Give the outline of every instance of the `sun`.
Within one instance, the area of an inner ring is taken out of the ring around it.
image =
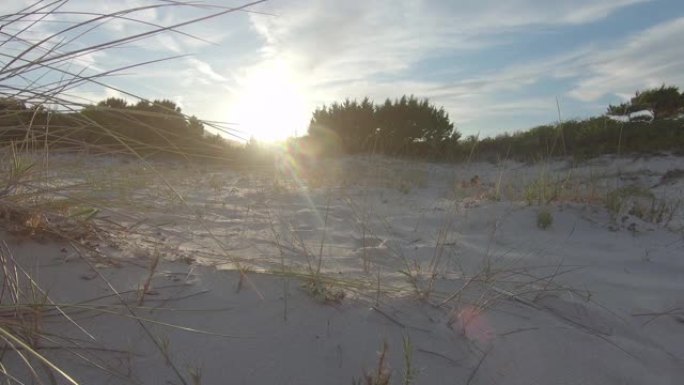
[[[240,82],[238,97],[235,107],[233,120],[238,124],[239,131],[262,142],[273,142],[282,140],[288,137],[303,134],[307,127],[310,112],[306,102],[305,95],[291,71],[289,71],[285,65],[272,63],[268,65],[263,65],[249,72]]]

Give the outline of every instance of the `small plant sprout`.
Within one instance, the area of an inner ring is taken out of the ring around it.
[[[202,371],[201,367],[197,366],[193,366],[188,369],[189,375],[190,377],[191,385],[201,385],[202,383]]]
[[[537,217],[537,227],[543,230],[547,229],[552,225],[553,221],[553,217],[551,211],[547,208],[545,208],[538,212]]]
[[[413,346],[410,337],[404,335],[403,339],[404,361],[405,368],[404,373],[404,385],[411,385],[414,381],[416,374],[415,369],[413,366]]]
[[[152,281],[156,272],[160,259],[160,253],[156,250],[149,265],[148,274],[144,282],[139,291],[138,306],[142,306],[146,294],[150,294],[151,287]]]
[[[391,378],[391,371],[387,362],[388,346],[387,342],[383,341],[382,350],[378,353],[379,357],[377,367],[374,371],[364,371],[363,381],[357,379],[353,380],[353,384],[362,385],[389,385]]]
[[[317,277],[308,279],[302,284],[302,288],[310,294],[313,298],[322,303],[327,304],[339,304],[345,297],[345,292],[335,288],[331,285],[323,282],[320,277]]]

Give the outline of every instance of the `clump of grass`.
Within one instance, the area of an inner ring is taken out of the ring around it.
[[[316,276],[305,280],[302,284],[302,288],[310,294],[313,298],[322,303],[327,304],[337,304],[342,302],[346,295],[344,291],[336,288],[332,285],[324,282],[320,276]]]
[[[3,241],[0,245],[0,272],[3,278],[0,296],[0,348],[3,352],[3,356],[12,352],[17,355],[34,381],[42,383],[44,375],[56,381],[55,374],[69,383],[78,384],[73,378],[50,360],[40,353],[41,344],[44,340],[45,335],[42,329],[42,320],[48,309],[52,307],[46,294],[24,270],[17,263],[6,244]],[[0,364],[0,373],[8,379],[21,383],[27,379],[19,381],[7,366]]]
[[[553,221],[553,216],[551,212],[548,208],[543,208],[542,210],[537,213],[537,227],[543,230],[547,229],[552,225]]]
[[[25,8],[0,15],[0,54],[3,58],[0,67],[0,201],[0,220],[11,229],[15,228],[31,236],[46,232],[74,242],[92,233],[92,228],[81,224],[92,222],[101,210],[109,208],[105,199],[87,201],[79,193],[97,186],[86,183],[67,183],[52,175],[49,161],[57,149],[72,152],[107,154],[117,156],[123,154],[149,164],[139,151],[172,153],[184,158],[189,157],[192,146],[180,150],[172,132],[155,132],[163,137],[154,145],[140,143],[80,112],[90,104],[72,91],[80,86],[89,85],[124,93],[129,97],[148,102],[143,98],[108,85],[106,79],[122,71],[172,58],[128,64],[118,68],[85,67],[82,62],[83,57],[112,49],[120,49],[158,34],[177,33],[192,38],[196,37],[176,29],[241,10],[263,1],[255,1],[234,7],[215,7],[187,2],[152,1],[144,6],[118,9],[111,13],[100,13],[96,10],[67,10],[66,1],[30,1]],[[43,333],[41,322],[44,313],[57,311],[71,323],[69,316],[51,302],[29,273],[19,268],[4,245],[0,245],[0,265],[2,277],[0,321],[0,349],[5,357],[12,354],[25,364],[25,370],[3,359],[0,365],[0,373],[8,383],[66,383],[77,384],[76,380],[40,353],[41,343],[52,341],[54,352],[67,351],[69,342]],[[148,21],[144,14],[152,10],[189,7],[204,10],[204,15],[169,25],[157,25]],[[130,33],[127,27],[115,36],[100,33],[103,24],[122,21],[136,26],[144,26],[144,32]],[[168,359],[157,339],[135,314],[118,292],[107,282],[110,288],[164,356]],[[132,123],[142,124],[144,119],[113,108],[97,106],[95,110],[103,115],[120,116]],[[182,385],[189,383],[174,364],[169,363]],[[143,293],[147,291],[158,260],[150,267],[150,276],[143,286]],[[32,378],[15,378],[12,373],[15,368]],[[191,373],[192,382],[199,383],[200,375]],[[97,367],[95,361],[85,360],[86,365]],[[39,39],[34,33],[46,26]],[[99,145],[100,139],[114,146]],[[185,203],[175,191],[172,195]],[[97,141],[91,137],[93,132],[98,134]],[[167,191],[174,188],[166,183]]]
[[[411,188],[408,182],[406,181],[400,181],[400,182],[397,188],[402,194],[407,195],[411,192]]]
[[[498,175],[496,183],[495,183],[493,191],[489,193],[489,198],[494,201],[501,201],[502,199],[502,187],[503,169],[500,169]]]
[[[193,367],[188,368],[188,370],[191,382],[192,385],[201,385],[202,383],[202,371],[201,367],[197,366],[193,366]]]
[[[606,196],[605,205],[610,214],[613,221],[626,217],[630,215],[651,223],[667,226],[672,220],[674,216],[679,209],[681,201],[676,201],[672,202],[658,198],[648,189],[636,186],[627,186],[610,191]]]
[[[352,381],[353,385],[390,385],[391,375],[391,371],[387,362],[388,358],[388,345],[385,340],[379,353],[377,368],[373,371],[364,371],[362,379],[355,379]]]
[[[4,166],[2,171],[4,178],[0,183],[0,200],[18,192],[17,191],[28,180],[31,170],[34,168],[35,164],[32,159],[20,155],[14,142],[10,142],[8,159],[1,159]]]
[[[383,343],[382,348],[378,354],[378,362],[375,370],[371,371],[364,371],[362,379],[355,379],[351,382],[355,385],[390,385],[392,372],[388,362],[388,344],[386,340]],[[413,346],[409,337],[405,336],[403,338],[404,364],[404,372],[403,385],[409,385],[413,384],[416,376],[416,370],[413,364]]]
[[[535,204],[542,205],[547,204],[559,198],[561,195],[565,186],[566,180],[562,179],[553,181],[548,175],[542,174],[539,178],[525,187],[525,199],[529,206]]]
[[[605,203],[606,207],[611,214],[613,219],[617,219],[620,214],[624,212],[625,207],[628,203],[636,198],[645,198],[649,199],[653,197],[653,195],[649,190],[634,186],[627,186],[610,191],[606,195]]]

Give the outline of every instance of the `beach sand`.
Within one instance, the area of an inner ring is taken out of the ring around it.
[[[41,199],[73,206],[71,210],[99,209],[83,221],[81,231],[71,228],[58,237],[6,222],[2,229],[4,282],[19,282],[22,303],[33,303],[36,310],[21,320],[36,327],[30,338],[39,352],[81,384],[350,384],[368,374],[389,373],[392,384],[678,384],[684,379],[684,211],[679,205],[684,189],[684,158],[665,154],[643,157],[603,157],[579,162],[563,159],[526,165],[518,162],[445,164],[363,156],[302,163],[283,156],[275,167],[241,169],[233,167],[56,153],[44,172],[56,192],[45,193]],[[6,349],[1,362],[15,378],[31,383],[33,376],[17,352]],[[552,223],[544,230],[537,225],[539,212],[551,213]],[[49,381],[51,371],[30,357],[40,378]],[[385,342],[384,370],[378,365]],[[6,289],[2,306],[12,303]],[[58,372],[55,383],[69,383]]]

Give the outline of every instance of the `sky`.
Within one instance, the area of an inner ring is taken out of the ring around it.
[[[507,0],[346,0],[269,0],[238,12],[229,13],[118,47],[85,54],[70,65],[92,74],[136,63],[178,56],[169,60],[125,70],[103,80],[112,89],[90,84],[67,92],[85,102],[96,102],[110,96],[132,98],[118,89],[149,99],[166,98],[174,101],[187,113],[208,120],[228,123],[240,137],[270,140],[305,134],[314,108],[337,101],[369,97],[377,103],[411,94],[444,108],[462,135],[490,136],[556,122],[560,119],[584,118],[604,113],[607,106],[627,100],[635,91],[667,84],[684,87],[684,3],[680,0]],[[248,2],[216,0],[141,10],[125,16],[139,21],[117,19],[58,35],[74,48],[154,29],[151,24],[170,25],[242,5]],[[108,12],[139,7],[172,3],[158,0],[49,0],[40,4],[60,3],[59,14],[55,13],[30,27],[24,34],[38,40],[59,31],[71,22],[89,17],[72,12]],[[36,0],[2,0],[0,14],[13,13]],[[24,25],[15,22],[1,31],[12,33]]]

